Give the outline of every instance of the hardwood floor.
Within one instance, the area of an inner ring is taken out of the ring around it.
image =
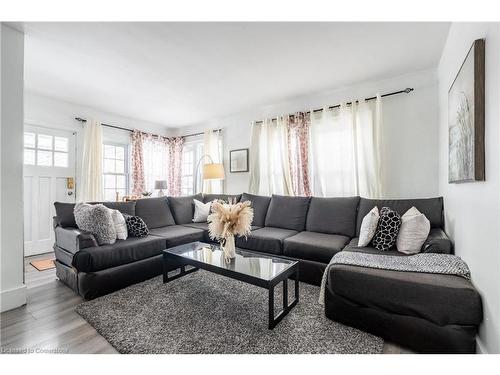
[[[28,297],[27,305],[1,314],[1,328],[0,332],[1,352],[24,352],[28,350],[39,352],[83,353],[118,353],[115,349],[91,326],[75,312],[75,306],[81,302],[82,298],[76,294],[69,288],[56,279],[55,269],[39,271],[29,264],[30,260],[45,259],[54,255],[50,253],[31,257],[25,258],[25,275]],[[383,350],[383,354],[403,354],[411,352],[391,343],[385,342]]]

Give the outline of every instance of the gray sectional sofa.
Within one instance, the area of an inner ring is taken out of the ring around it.
[[[335,198],[260,196],[245,193],[241,195],[203,195],[143,199],[133,202],[104,202],[106,206],[143,218],[150,231],[150,236],[117,241],[114,245],[98,246],[92,235],[78,230],[74,221],[72,204],[56,203],[56,215],[54,219],[56,266],[58,278],[88,300],[161,274],[163,249],[192,241],[210,241],[207,223],[193,223],[193,198],[207,202],[217,198],[251,201],[254,212],[252,231],[248,238],[238,238],[236,242],[238,247],[299,261],[299,278],[304,282],[319,285],[323,274],[332,256],[339,251],[380,252],[372,247],[357,248],[357,238],[363,217],[375,206],[388,206],[402,214],[413,206],[426,215],[432,226],[421,252],[452,253],[452,245],[444,231],[443,198],[400,200],[374,200],[357,197]],[[336,265],[330,268],[327,281],[325,312],[328,317],[375,334],[418,351],[429,352],[471,352],[475,350],[475,334],[482,317],[481,298],[468,281],[457,276],[421,274],[372,269],[361,267]],[[404,256],[393,249],[389,254]]]

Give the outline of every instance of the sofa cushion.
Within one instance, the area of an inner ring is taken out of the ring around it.
[[[142,218],[146,224],[149,229],[157,228],[172,225],[176,225],[170,209],[168,201],[166,197],[159,197],[157,198],[153,198],[141,199],[136,201],[136,215]]]
[[[480,323],[482,318],[482,310],[481,299],[478,293],[469,281],[459,276],[438,274],[393,271],[337,264],[330,267],[328,274],[328,288],[333,292],[359,305],[403,316],[409,316],[421,318],[441,326],[453,324],[464,325],[476,325]]]
[[[402,215],[413,206],[416,208],[428,218],[433,228],[444,228],[443,209],[443,197],[436,197],[438,198],[418,199],[400,199],[396,200],[378,199],[372,199],[360,198],[356,222],[356,237],[359,233],[361,223],[364,217],[373,207],[378,206],[379,208],[388,207]]]
[[[334,254],[342,250],[349,241],[349,237],[338,235],[305,231],[297,234],[284,240],[284,255],[287,256],[300,259],[304,259],[326,263],[329,263]]]
[[[193,200],[195,199],[200,201],[204,200],[202,194],[197,194],[192,196],[180,197],[168,197],[168,202],[175,221],[176,225],[191,223],[193,218],[194,212],[194,205]]]
[[[357,209],[360,197],[321,198],[312,197],[310,203],[307,215],[306,228],[307,231],[341,235],[351,237],[355,236],[356,224],[356,219]]]
[[[241,202],[250,201],[254,212],[254,215],[252,224],[256,226],[262,227],[265,225],[265,221],[269,205],[271,198],[267,196],[251,195],[253,194],[243,193],[241,197]]]
[[[150,231],[151,235],[155,236],[160,237],[166,240],[166,248],[197,241],[203,241],[204,237],[204,230],[202,229],[193,228],[182,225],[175,225],[159,228],[155,228]]]
[[[297,234],[297,231],[272,227],[265,227],[252,231],[251,233],[247,238],[243,237],[236,237],[236,243],[237,247],[253,250],[266,253],[276,254],[278,255],[283,254],[283,241],[287,238]]]
[[[234,200],[237,202],[241,201],[240,200],[242,195],[240,194],[233,195],[227,194],[204,194],[203,197],[203,202],[206,203],[210,202],[216,199],[224,200],[225,202],[229,202],[229,199]]]
[[[354,238],[349,241],[349,243],[344,247],[343,251],[364,252],[362,253],[373,254],[393,255],[396,256],[406,256],[405,254],[398,252],[395,248],[390,250],[384,251],[379,250],[372,246],[371,243],[367,246],[362,247],[358,246],[359,238]]]
[[[165,249],[165,239],[153,236],[147,236],[139,238],[135,237],[130,237],[125,240],[117,240],[114,244],[95,247],[84,248],[74,254],[71,265],[81,272],[93,272],[133,262],[161,254],[163,249]]]
[[[271,199],[266,217],[265,224],[266,227],[273,227],[299,231],[304,230],[310,198],[308,197],[297,197],[273,195]]]
[[[74,211],[75,203],[54,202],[56,214],[56,220],[59,226],[64,228],[69,227],[77,227],[73,211]],[[127,214],[132,216],[136,215],[135,214],[136,201],[131,201],[129,202],[88,202],[91,204],[96,204],[101,203],[105,206],[111,209],[115,209],[119,211],[123,214]]]

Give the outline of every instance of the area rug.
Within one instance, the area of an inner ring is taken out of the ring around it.
[[[30,262],[30,263],[33,267],[39,271],[44,271],[50,269],[55,268],[55,266],[54,262],[55,258],[48,258],[50,259],[35,260]]]
[[[267,326],[268,290],[200,270],[163,285],[161,276],[96,299],[84,302],[77,306],[76,311],[106,339],[120,353],[335,353],[382,353],[383,339],[330,320],[325,317],[323,308],[318,302],[319,287],[301,283],[299,304],[271,331]],[[277,308],[282,288],[278,286],[275,290]],[[288,291],[294,290],[291,283]]]

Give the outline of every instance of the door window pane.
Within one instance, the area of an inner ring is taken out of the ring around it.
[[[28,149],[24,149],[24,164],[29,165],[35,165],[35,150]]]
[[[54,152],[54,166],[57,167],[62,167],[67,168],[68,166],[68,153],[64,152]]]
[[[54,137],[54,150],[57,151],[68,152],[68,138],[62,137],[56,137],[58,136]]]
[[[52,152],[50,151],[46,151],[38,150],[37,153],[37,165],[42,166],[52,166]]]
[[[38,134],[38,143],[37,148],[47,150],[51,150],[53,146],[52,147],[53,138],[52,136],[43,134]]]
[[[24,147],[33,148],[35,148],[36,138],[36,137],[35,133],[31,133],[25,132],[24,135]]]

